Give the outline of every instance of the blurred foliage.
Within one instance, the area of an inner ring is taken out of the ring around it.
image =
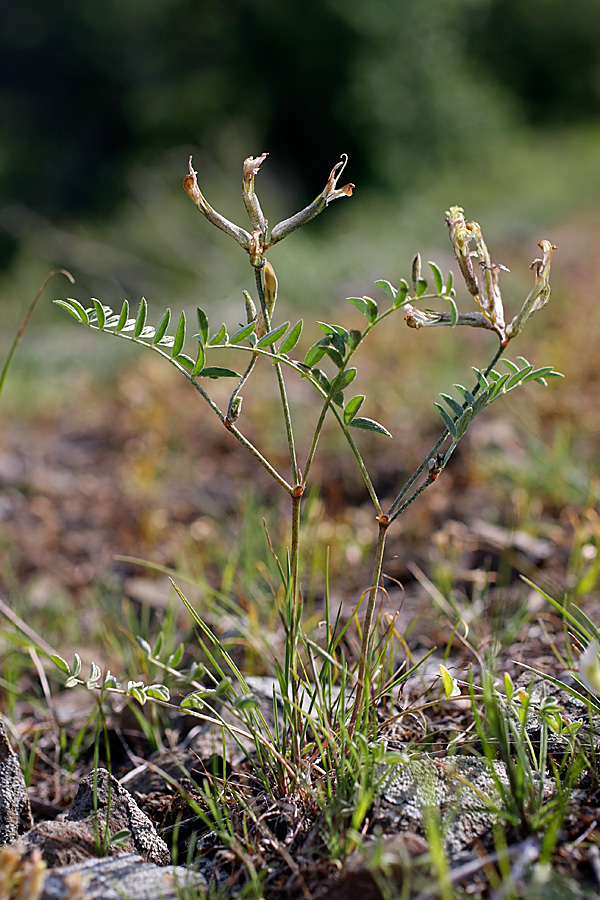
[[[472,50],[489,75],[520,101],[520,106],[528,121],[533,124],[552,125],[579,122],[592,118],[597,121],[600,114],[600,4],[595,0],[576,0],[567,4],[562,0],[489,0],[472,21],[473,37]]]
[[[124,197],[126,172],[134,160],[147,165],[168,147],[186,144],[221,150],[230,135],[242,136],[249,153],[268,149],[282,169],[299,172],[311,191],[341,150],[351,154],[355,179],[383,188],[402,189],[444,160],[477,150],[523,119],[538,123],[588,118],[600,98],[598,46],[600,7],[592,0],[415,0],[411,3],[391,3],[387,0],[318,0],[309,6],[289,2],[232,0],[225,6],[216,0],[127,0],[106,0],[101,5],[88,0],[35,1],[5,6],[0,41],[0,122],[0,189],[9,202],[25,203],[41,214],[77,216],[84,211],[104,212]]]

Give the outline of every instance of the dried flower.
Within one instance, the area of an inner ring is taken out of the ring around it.
[[[506,330],[507,339],[511,339],[521,331],[529,317],[534,313],[545,306],[549,299],[551,292],[549,281],[553,251],[558,248],[547,240],[542,240],[538,244],[542,251],[542,259],[535,259],[529,267],[535,272],[535,282],[519,313],[514,318]]]
[[[250,250],[251,240],[251,235],[246,231],[228,220],[211,207],[206,200],[199,188],[197,181],[197,173],[192,166],[192,158],[190,155],[189,160],[189,175],[183,179],[183,186],[185,191],[205,217],[214,225],[232,237],[246,250]]]

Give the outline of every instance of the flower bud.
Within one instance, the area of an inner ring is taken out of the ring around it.
[[[249,292],[243,289],[242,293],[244,298],[246,310],[247,320],[248,323],[252,322],[256,317],[256,307],[252,298]]]
[[[265,261],[264,270],[264,282],[266,307],[270,318],[274,308],[277,296],[278,282],[273,268],[269,261]]]

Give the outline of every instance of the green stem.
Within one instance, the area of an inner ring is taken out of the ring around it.
[[[274,361],[278,383],[286,431],[292,474],[292,479],[295,485],[300,481],[291,414],[283,372],[279,360]],[[262,269],[256,268],[255,273],[257,290],[267,332],[271,330],[270,316],[267,308],[264,289]],[[274,356],[276,351],[273,345],[270,349]]]
[[[380,587],[387,530],[390,523],[386,516],[380,516],[379,521],[379,532],[375,560],[364,625],[360,659],[359,664],[355,699],[348,730],[351,738],[354,732],[359,717],[362,713],[362,708],[367,674],[367,664],[372,633],[374,611],[378,592]]]
[[[297,668],[298,660],[298,653],[297,649],[302,613],[302,600],[299,588],[300,512],[303,492],[302,486],[298,485],[292,497],[290,564],[290,578],[288,603],[287,656],[287,670],[290,677],[292,692],[291,727],[292,743],[292,759],[295,765],[299,766],[301,759],[300,737],[301,729],[300,681]]]
[[[292,485],[288,483],[260,452],[239,430],[222,412],[216,403],[207,393],[189,374],[185,369],[175,362],[174,364],[188,379],[194,387],[208,404],[228,430],[257,460],[269,473],[288,493],[292,494],[294,489]],[[173,362],[166,354],[162,354],[170,361]]]
[[[291,593],[294,611],[295,623],[299,623],[301,616],[301,601],[299,593],[299,556],[300,534],[300,515],[302,495],[303,493],[302,488],[297,488],[292,494],[291,540],[290,556],[291,568]]]
[[[292,485],[282,476],[278,472],[248,439],[234,425],[224,418],[224,423],[228,430],[260,463],[271,475],[288,493],[293,494],[294,489]]]
[[[274,363],[278,382],[287,437],[293,482],[296,484],[300,481],[300,475],[298,467],[291,415],[281,364],[277,361]]]
[[[328,394],[324,403],[317,423],[314,432],[310,448],[306,460],[302,477],[302,484],[306,485],[311,466],[316,452],[318,441],[320,436],[327,412],[331,404],[331,395]]]
[[[234,421],[237,414],[235,412],[235,402],[253,370],[259,355],[254,353],[247,367],[231,395],[228,405],[227,417],[230,421]]]
[[[375,508],[378,517],[383,514],[381,505],[365,464],[348,428],[343,421],[342,417],[337,410],[333,411],[340,424],[353,454]]]

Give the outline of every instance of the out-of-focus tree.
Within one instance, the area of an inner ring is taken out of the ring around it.
[[[148,165],[172,146],[220,147],[224,135],[234,135],[250,155],[269,149],[275,167],[301,173],[303,194],[321,182],[323,170],[343,151],[350,153],[355,181],[400,193],[440,164],[467,158],[526,118],[536,123],[587,115],[600,97],[598,50],[600,6],[596,0],[426,0],[314,0],[310,5],[278,0],[104,0],[30,0],[26,3],[4,0],[0,36],[0,190],[5,202],[22,203],[52,218],[106,212],[127,193],[125,178],[134,161]]]
[[[471,21],[473,49],[478,61],[494,79],[512,93],[518,101],[527,120],[534,125],[561,125],[600,117],[600,3],[596,0],[487,0]]]

